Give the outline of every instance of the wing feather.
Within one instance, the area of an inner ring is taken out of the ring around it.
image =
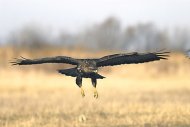
[[[14,65],[27,65],[36,64],[51,63],[64,63],[69,64],[76,65],[78,64],[78,60],[70,57],[62,56],[58,56],[54,57],[50,57],[35,59],[27,59],[23,57],[18,58],[20,59],[15,59],[15,61],[11,62],[13,66]]]
[[[133,53],[117,54],[116,54],[105,56],[97,60],[97,66],[100,67],[107,66],[111,66],[125,64],[135,64],[147,62],[160,60],[161,59],[167,59],[168,55],[169,52],[163,52],[147,53],[139,53],[135,52]]]

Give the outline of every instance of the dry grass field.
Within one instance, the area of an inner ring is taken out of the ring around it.
[[[81,97],[80,90],[75,84],[75,79],[71,77],[67,77],[59,74],[53,68],[59,69],[60,67],[52,65],[54,68],[44,65],[51,71],[49,72],[43,69],[39,69],[42,65],[34,67],[32,66],[23,67],[11,66],[4,62],[5,58],[8,60],[16,56],[24,55],[33,56],[25,52],[19,53],[10,52],[8,53],[4,52],[0,52],[0,105],[0,127],[190,127],[190,61],[181,55],[176,54],[172,54],[170,59],[168,61],[164,61],[138,65],[127,65],[110,68],[101,69],[100,73],[107,77],[102,80],[98,80],[98,84],[97,89],[99,93],[99,98],[95,99],[93,96],[93,92],[91,83],[89,79],[84,80],[83,84],[86,94],[84,98]],[[77,53],[63,52],[48,53],[50,54],[62,54],[74,56],[78,55]],[[46,56],[49,54],[45,53],[38,56]],[[33,57],[37,56],[35,51]],[[88,55],[93,55],[93,53]],[[100,56],[101,54],[96,55]]]

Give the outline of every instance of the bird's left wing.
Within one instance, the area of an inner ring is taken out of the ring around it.
[[[69,64],[76,65],[78,64],[78,60],[70,57],[62,56],[57,56],[55,57],[48,57],[36,59],[27,59],[22,57],[18,59],[14,60],[16,61],[11,62],[13,66],[14,65],[27,65],[36,64],[51,63],[64,63]]]
[[[145,53],[139,53],[135,52],[133,53],[117,54],[116,54],[105,56],[101,58],[96,60],[97,66],[97,67],[110,66],[125,64],[135,64],[147,62],[154,61],[162,59],[167,59],[168,55],[169,52],[161,52]]]

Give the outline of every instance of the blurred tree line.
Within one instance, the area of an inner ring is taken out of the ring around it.
[[[60,48],[61,47],[68,48],[79,47],[88,48],[96,50],[116,50],[139,51],[146,51],[163,49],[178,50],[178,51],[185,50],[189,47],[190,49],[190,33],[189,29],[185,28],[178,28],[172,31],[166,29],[162,30],[157,28],[154,24],[150,23],[144,23],[126,27],[127,28],[122,28],[120,21],[113,17],[111,17],[99,24],[96,24],[79,32],[76,34],[72,34],[68,32],[60,32],[59,35],[53,37],[50,30],[43,28],[39,25],[31,25],[25,26],[21,29],[11,33],[7,39],[7,45],[16,47],[17,48],[23,48],[38,49],[50,47]]]

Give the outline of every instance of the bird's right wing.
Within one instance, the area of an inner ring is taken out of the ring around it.
[[[136,52],[132,53],[116,54],[105,56],[97,60],[96,59],[97,65],[97,67],[112,66],[124,64],[135,64],[147,62],[154,61],[162,59],[167,59],[168,55],[169,52],[156,52],[150,53],[152,52],[148,53],[139,53]]]
[[[51,63],[63,63],[75,65],[78,65],[78,60],[70,57],[62,56],[58,56],[54,57],[50,57],[35,59],[27,59],[22,57],[18,59],[14,60],[16,61],[11,62],[13,66],[14,65],[27,65],[36,64]]]

